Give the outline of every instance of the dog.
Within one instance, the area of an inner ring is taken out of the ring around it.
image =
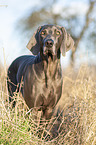
[[[60,62],[60,57],[61,53],[64,57],[66,53],[66,52],[74,47],[74,42],[70,35],[66,32],[65,28],[63,27],[52,25],[43,25],[45,26],[40,26],[34,33],[27,46],[27,48],[34,54],[32,55],[24,55],[19,57],[15,59],[9,67],[8,72],[8,77],[7,81],[9,94],[10,95],[9,100],[11,102],[15,91],[19,91],[20,90],[23,96],[26,103],[30,109],[35,107],[38,111],[41,110],[42,112],[42,118],[46,119],[50,119],[51,117],[53,108],[55,107],[59,100],[61,96],[62,92],[62,83],[63,79],[62,78],[62,74]],[[15,106],[15,102],[14,101],[13,106]],[[22,84],[21,86],[20,88],[20,84]]]

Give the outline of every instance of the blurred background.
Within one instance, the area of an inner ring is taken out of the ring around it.
[[[77,67],[79,67],[79,65],[83,63],[87,63],[89,65],[95,65],[96,63],[96,0],[64,0],[34,0],[26,0],[28,1],[20,0],[0,0],[0,62],[1,66],[5,65],[9,66],[10,63],[18,56],[26,54],[31,54],[29,50],[26,47],[27,44],[30,38],[38,27],[38,26],[46,24],[54,24],[58,25],[63,26],[66,28],[67,32],[69,32],[73,38],[75,42],[75,50],[70,50],[70,51],[66,53],[66,57],[61,57],[61,62],[63,67],[70,65]]]
[[[0,145],[17,144],[27,144],[34,145],[38,144],[47,145],[59,144],[74,145],[96,145],[96,0],[0,0],[0,132]],[[12,104],[8,102],[9,98],[7,87],[7,73],[6,71],[11,62],[18,56],[31,53],[26,47],[29,40],[38,27],[45,24],[54,24],[62,26],[66,28],[67,32],[71,34],[75,42],[75,49],[70,51],[66,53],[66,57],[61,56],[61,62],[63,70],[63,79],[62,96],[56,107],[53,112],[56,113],[53,117],[53,121],[46,123],[46,125],[40,125],[43,123],[40,121],[40,113],[36,115],[33,108],[32,115],[30,110],[26,109],[26,105],[19,92],[14,93],[13,101],[17,101],[16,107],[12,108]],[[48,136],[49,143],[45,142]],[[52,134],[53,139],[51,142],[50,138]],[[36,120],[39,116],[37,123],[36,125]]]

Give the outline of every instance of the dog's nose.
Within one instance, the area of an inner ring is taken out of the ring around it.
[[[48,48],[51,48],[52,47],[54,43],[53,40],[48,40],[45,42],[45,46]]]

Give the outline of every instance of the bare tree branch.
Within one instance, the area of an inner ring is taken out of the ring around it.
[[[81,32],[75,43],[75,48],[72,52],[71,57],[72,65],[74,62],[74,56],[79,44],[79,43],[83,36],[91,21],[90,16],[91,13],[94,7],[96,1],[94,0],[95,1],[89,0],[90,3],[89,8],[86,14],[86,18],[84,27],[83,27]]]

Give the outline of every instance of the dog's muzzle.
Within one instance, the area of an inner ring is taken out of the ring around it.
[[[53,50],[54,41],[52,39],[48,39],[44,42],[43,53],[45,55],[46,55],[50,53],[50,54],[54,55]]]
[[[48,48],[52,48],[52,47],[54,43],[55,42],[51,39],[49,39],[45,41],[45,46]]]

